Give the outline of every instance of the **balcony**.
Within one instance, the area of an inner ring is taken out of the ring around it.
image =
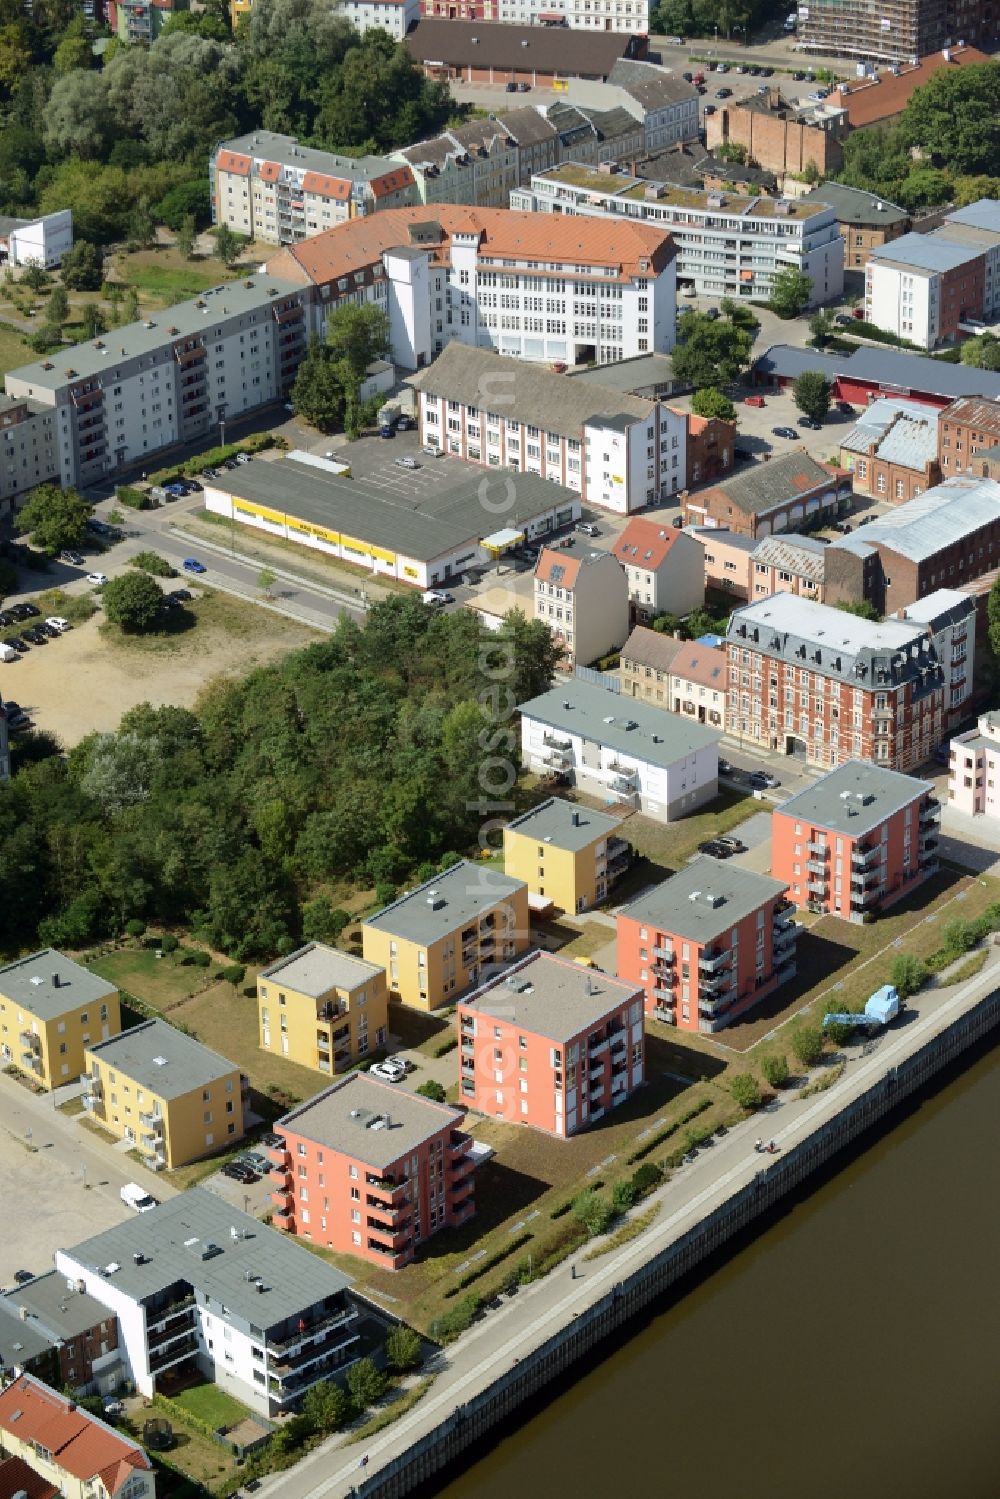
[[[814,876],[810,876],[807,881],[807,891],[814,896],[821,896],[825,895],[827,888],[827,880]]]
[[[308,1324],[305,1318],[300,1318],[296,1330],[281,1338],[268,1334],[266,1341],[267,1358],[276,1360],[275,1367],[291,1367],[294,1361],[300,1364],[327,1351],[331,1341],[343,1341],[339,1335],[359,1316],[353,1307],[339,1306],[334,1310]]]
[[[572,747],[572,741],[567,736],[551,732],[546,732],[543,736],[543,743],[548,747],[560,750],[570,750]]]
[[[870,888],[879,882],[881,877],[877,868],[862,870],[852,870],[851,881],[852,886],[858,886],[864,889]]]
[[[290,1228],[294,1221],[294,1209],[290,1206],[284,1206],[282,1207],[275,1207],[272,1213],[272,1220],[280,1228]]]
[[[348,1008],[345,1003],[337,1001],[327,1001],[317,1005],[316,1016],[317,1021],[321,1023],[328,1023],[339,1016],[348,1013]]]
[[[867,868],[880,859],[881,845],[876,845],[872,847],[855,847],[852,852],[851,859],[852,868],[862,870]]]
[[[381,1178],[369,1172],[366,1176],[366,1185],[385,1195],[393,1205],[401,1204],[406,1201],[406,1180],[396,1183],[391,1176]]]
[[[273,1166],[284,1168],[290,1171],[290,1167],[287,1149],[284,1145],[276,1147],[272,1146],[266,1147],[266,1153]]]
[[[920,812],[920,823],[922,829],[938,821],[940,817],[940,803],[936,798],[930,797],[924,804]]]
[[[727,952],[710,952],[699,955],[698,967],[701,974],[712,977],[719,975],[727,968],[731,960],[731,954]]]
[[[196,1330],[192,1312],[189,1310],[176,1316],[156,1334],[147,1336],[147,1351],[150,1358],[160,1355],[175,1346],[181,1340],[189,1340]]]
[[[25,1049],[40,1053],[41,1047],[41,1037],[34,1032],[25,1030],[19,1034],[19,1040],[21,1044]]]
[[[167,1368],[192,1356],[199,1352],[199,1343],[197,1337],[191,1333],[183,1343],[174,1345],[159,1355],[149,1357],[149,1372],[154,1375],[163,1371]]]
[[[195,1304],[194,1292],[190,1292],[161,1307],[146,1307],[147,1338],[160,1331],[181,1317],[190,1317]]]
[[[826,877],[826,862],[814,859],[809,859],[806,864],[807,871],[811,874],[821,877],[825,883]]]
[[[161,1135],[164,1127],[164,1121],[162,1115],[158,1112],[139,1112],[139,1124],[144,1127],[144,1131],[152,1135]]]
[[[824,842],[810,841],[806,843],[806,851],[808,855],[814,856],[824,860],[829,857],[829,845]]]

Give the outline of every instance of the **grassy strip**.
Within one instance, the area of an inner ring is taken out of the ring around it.
[[[627,1158],[626,1164],[634,1164],[647,1156],[679,1129],[710,1107],[713,1100],[704,1096],[674,1121],[642,1142]]]
[[[841,1061],[827,1069],[821,1077],[799,1090],[798,1096],[801,1100],[827,1090],[835,1084],[842,1076],[846,1068],[846,1061]]]
[[[366,1440],[394,1422],[418,1403],[429,1390],[435,1379],[436,1375],[429,1375],[421,1379],[419,1383],[386,1408],[346,1436],[343,1445],[352,1445]]]
[[[45,590],[38,598],[37,602],[44,617],[55,616],[66,618],[73,625],[81,624],[93,616],[98,607],[91,594],[71,595],[59,588]]]
[[[658,1203],[624,1223],[602,1243],[586,1254],[583,1258],[588,1261],[597,1259],[635,1239],[651,1225],[660,1211],[660,1204]]]
[[[939,987],[946,987],[967,981],[981,972],[988,959],[988,951],[984,950],[973,954],[962,964],[949,975],[938,979]]]
[[[446,1299],[452,1298],[532,1240],[533,1236],[529,1231],[515,1237],[511,1242],[483,1261],[459,1279],[457,1283],[444,1293]]]
[[[571,1209],[576,1198],[581,1190],[589,1189],[597,1191],[605,1184],[602,1179],[596,1179],[592,1181],[587,1181],[585,1187],[578,1188],[571,1196],[552,1209],[550,1213],[550,1218],[555,1220],[567,1214]]]

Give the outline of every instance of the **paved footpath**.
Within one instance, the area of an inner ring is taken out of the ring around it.
[[[804,1136],[833,1117],[844,1104],[863,1092],[889,1069],[940,1032],[969,1006],[985,996],[1000,983],[1000,949],[991,947],[985,970],[965,986],[930,992],[911,1002],[904,1023],[883,1034],[866,1056],[861,1043],[844,1049],[850,1062],[841,1079],[828,1090],[806,1099],[782,1100],[765,1114],[734,1128],[643,1203],[640,1212],[658,1200],[662,1209],[656,1221],[637,1238],[594,1262],[577,1261],[576,1280],[568,1263],[523,1290],[440,1355],[437,1379],[423,1400],[363,1446],[342,1447],[340,1438],[332,1438],[293,1468],[263,1481],[265,1499],[341,1499],[374,1477],[382,1465],[429,1432],[460,1405],[470,1400],[586,1307],[602,1298],[617,1282],[680,1236],[761,1170],[761,1158],[753,1150],[753,1139],[761,1134],[785,1149],[798,1144]],[[365,1454],[369,1461],[362,1471],[359,1463]]]

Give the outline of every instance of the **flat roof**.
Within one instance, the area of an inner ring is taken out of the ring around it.
[[[167,1100],[179,1097],[240,1071],[236,1065],[162,1019],[148,1019],[132,1028],[106,1040],[87,1046],[86,1050],[108,1066],[125,1075],[140,1087]]]
[[[910,268],[934,273],[949,271],[980,257],[983,253],[981,247],[958,243],[947,238],[947,229],[941,229],[932,234],[908,233],[884,246],[873,248],[869,254],[873,262],[895,264]]]
[[[802,196],[805,200],[822,203],[832,208],[839,221],[879,227],[886,227],[910,221],[906,211],[883,197],[858,188],[835,182],[825,182]]]
[[[0,968],[0,995],[41,1020],[52,1019],[86,1004],[99,1002],[119,992],[114,984],[52,948],[45,948]]]
[[[711,943],[766,903],[785,895],[787,883],[746,868],[705,856],[699,856],[623,910],[622,914],[679,938],[700,944]]]
[[[283,1117],[275,1125],[276,1132],[298,1135],[383,1171],[445,1128],[456,1128],[464,1121],[464,1111],[440,1104],[392,1084],[381,1082],[364,1072],[355,1072],[336,1082]]]
[[[525,882],[508,876],[494,869],[462,860],[413,889],[364,921],[364,926],[428,946],[440,938],[472,921],[525,886]]]
[[[322,943],[309,943],[259,971],[258,980],[276,981],[297,992],[319,999],[334,989],[353,990],[371,981],[384,971],[380,966]]]
[[[641,997],[641,988],[629,982],[549,953],[533,952],[505,974],[496,978],[459,1003],[459,1008],[496,1018],[557,1043],[565,1044],[581,1033],[600,1022],[634,997]]]
[[[24,1365],[41,1357],[54,1348],[54,1341],[51,1335],[31,1320],[22,1321],[18,1306],[5,1295],[0,1298],[0,1362],[5,1370]]]
[[[1000,519],[1000,483],[991,479],[955,476],[948,479],[881,516],[865,528],[863,540],[866,545],[874,547],[880,543],[890,550],[913,561],[921,562]],[[853,538],[839,538],[830,544],[830,550],[845,549],[843,543]]]
[[[867,834],[893,814],[935,789],[932,783],[859,759],[852,759],[824,775],[775,809],[781,815],[827,828],[833,833],[857,838]]]
[[[719,744],[721,732],[640,701],[579,680],[574,680],[557,686],[519,706],[520,715],[587,738],[657,767],[666,768],[700,749]]]
[[[216,153],[226,151],[280,164],[285,167],[332,177],[345,177],[355,182],[398,171],[398,164],[389,158],[366,154],[359,157],[350,157],[300,144],[294,137],[261,129],[221,142]]]
[[[214,321],[256,311],[283,296],[301,297],[303,287],[263,272],[226,282],[185,301],[178,302],[139,321],[112,329],[97,339],[56,350],[42,360],[9,370],[7,375],[33,387],[56,390],[67,384],[97,376],[112,381],[119,362],[161,351],[177,340],[203,335],[211,340]]]
[[[947,211],[944,222],[949,226],[956,224],[1000,234],[1000,203],[990,198],[983,198],[964,207]]]
[[[579,495],[536,474],[520,473],[513,486],[506,471],[474,470],[453,461],[435,470],[434,485],[420,494],[391,492],[361,478],[347,478],[289,458],[245,464],[222,479],[208,483],[205,490],[268,508],[290,517],[422,561],[431,561],[465,542],[476,542],[495,528],[496,512],[490,510],[488,488],[495,485],[495,504],[502,502],[506,524],[528,522],[562,502],[579,504]]]
[[[148,1212],[130,1215],[124,1222],[63,1252],[70,1260],[104,1274],[110,1287],[134,1302],[157,1296],[182,1281],[226,1308],[229,1315],[266,1330],[295,1316],[329,1296],[338,1295],[351,1285],[350,1277],[294,1242],[289,1236],[258,1221],[205,1188],[197,1185],[167,1200]]]
[[[707,189],[697,189],[651,182],[623,171],[602,172],[597,166],[574,162],[568,162],[534,173],[531,182],[550,181],[576,188],[591,195],[646,202],[653,206],[669,206],[749,219],[804,220],[833,212],[826,204],[804,203],[804,199],[786,200],[763,196],[751,196]]]
[[[508,824],[506,830],[520,833],[559,848],[575,852],[583,849],[599,838],[620,835],[623,824],[621,820],[610,815],[554,796]]]
[[[111,1314],[108,1308],[88,1294],[68,1285],[65,1277],[53,1269],[26,1284],[15,1287],[0,1299],[0,1306],[10,1306],[19,1315],[17,1308],[25,1308],[28,1313],[28,1325],[57,1340],[75,1337],[108,1320]]]

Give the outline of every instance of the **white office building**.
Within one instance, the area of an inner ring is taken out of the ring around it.
[[[385,30],[397,43],[403,41],[411,25],[420,18],[420,0],[337,0],[334,10],[350,23],[362,35],[369,29]]]
[[[569,163],[535,175],[529,187],[511,192],[511,207],[533,212],[618,219],[650,225],[669,232],[677,249],[677,283],[702,295],[751,300],[767,299],[775,275],[791,266],[812,279],[811,306],[819,305],[843,294],[844,244],[834,210],[817,203],[699,191],[636,178],[609,165],[597,170]]]
[[[47,270],[58,267],[72,246],[74,238],[71,210],[65,209],[33,219],[0,218],[0,255],[5,250],[8,263],[16,267],[35,265]]]

